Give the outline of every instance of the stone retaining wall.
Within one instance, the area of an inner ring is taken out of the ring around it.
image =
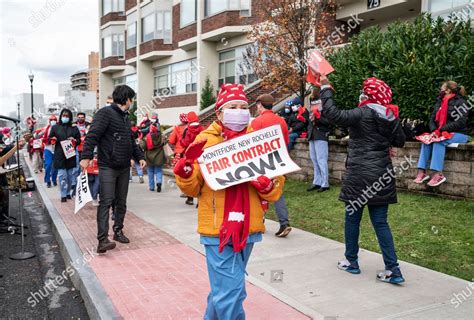
[[[460,145],[456,148],[448,147],[446,152],[444,173],[447,178],[447,182],[438,187],[434,188],[428,187],[426,184],[420,185],[412,183],[417,171],[417,162],[419,158],[420,148],[420,143],[416,142],[407,142],[404,148],[395,148],[395,157],[392,159],[394,166],[400,166],[402,162],[409,163],[404,158],[412,159],[414,165],[407,170],[402,172],[397,178],[397,188],[420,193],[425,193],[443,196],[474,199],[474,144],[470,144]],[[345,170],[345,163],[347,155],[347,140],[331,140],[329,143],[329,172],[331,184],[340,184]],[[291,153],[292,158],[303,169],[298,172],[290,174],[289,177],[303,181],[311,181],[313,177],[313,169],[312,162],[309,155],[309,145],[306,139],[298,139],[294,149]]]

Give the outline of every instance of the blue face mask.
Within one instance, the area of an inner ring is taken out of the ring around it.
[[[291,109],[287,108],[285,108],[285,113],[290,113],[291,111]]]
[[[70,119],[69,117],[62,117],[61,120],[62,123],[65,124],[69,123]]]

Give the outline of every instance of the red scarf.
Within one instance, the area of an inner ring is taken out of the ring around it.
[[[238,185],[232,186],[225,189],[224,215],[222,224],[220,228],[219,237],[219,253],[223,251],[224,248],[232,238],[232,245],[235,252],[241,252],[243,248],[245,248],[249,233],[250,221],[250,206],[249,187],[248,183],[243,183]],[[246,134],[246,130],[239,132],[232,131],[221,125],[222,127],[222,133],[226,140],[237,137],[241,135]]]
[[[52,125],[48,125],[45,129],[44,134],[42,139],[44,144],[47,145],[51,144],[49,142],[48,144],[49,137],[51,126]]]
[[[312,111],[315,117],[315,118],[319,120],[321,116],[321,115],[320,111],[315,108],[314,107],[313,111]]]
[[[146,144],[147,150],[153,150],[155,147],[152,140],[152,134],[154,135],[158,132],[157,127],[152,125],[151,127],[150,125],[150,131],[146,136]]]
[[[297,120],[298,120],[304,123],[306,122],[306,117],[305,119],[303,115],[306,110],[306,108],[302,106],[301,106],[298,111]]]
[[[446,124],[447,120],[448,110],[448,106],[449,100],[453,98],[456,94],[448,94],[450,95],[445,95],[442,100],[441,105],[438,111],[437,111],[435,119],[438,124],[438,130],[441,131],[441,128]]]

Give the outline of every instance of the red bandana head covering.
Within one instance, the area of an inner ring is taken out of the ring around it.
[[[188,123],[188,117],[186,113],[181,113],[179,116],[180,121],[183,123]]]
[[[363,101],[359,104],[359,108],[370,103],[375,103],[386,107],[386,112],[389,116],[390,110],[397,119],[399,115],[399,110],[398,106],[390,104],[392,100],[392,91],[390,87],[383,81],[374,77],[365,80],[363,84],[363,92],[368,98],[367,100]]]
[[[241,84],[236,84],[226,83],[221,86],[217,99],[215,106],[215,109],[218,110],[222,108],[226,104],[232,102],[248,103],[248,100],[244,91],[244,86]]]

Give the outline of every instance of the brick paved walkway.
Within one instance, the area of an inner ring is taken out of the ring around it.
[[[130,244],[117,244],[117,248],[103,255],[97,255],[90,261],[90,265],[120,314],[126,319],[202,319],[206,305],[206,300],[209,289],[205,257],[193,249],[128,211],[126,216],[124,232],[131,240]],[[59,189],[53,188],[48,193],[74,238],[83,252],[95,250],[97,244],[96,235],[96,208],[89,204],[75,216],[73,212],[74,201],[69,200],[66,204],[59,201]],[[307,317],[274,297],[265,291],[247,282],[248,299],[244,302],[248,319],[309,319]],[[114,223],[111,219],[110,226]]]

